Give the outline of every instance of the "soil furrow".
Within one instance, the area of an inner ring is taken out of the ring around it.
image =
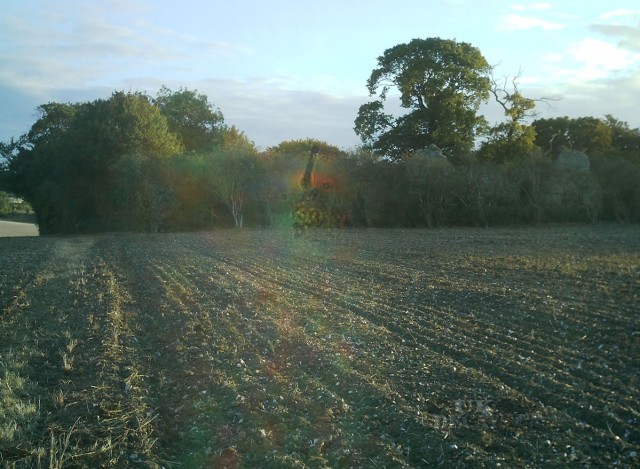
[[[538,229],[358,230],[312,230],[297,238],[290,232],[245,230],[163,235],[119,235],[11,240],[0,273],[0,463],[11,468],[34,467],[456,467],[634,467],[640,451],[640,411],[636,400],[640,391],[638,298],[640,259],[637,227],[555,227]]]

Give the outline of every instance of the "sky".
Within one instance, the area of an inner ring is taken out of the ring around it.
[[[262,150],[286,140],[315,138],[348,150],[361,143],[352,128],[360,106],[370,100],[365,83],[385,50],[417,38],[437,37],[469,43],[478,48],[494,69],[495,78],[518,76],[519,90],[529,98],[554,97],[538,104],[539,118],[613,115],[637,129],[640,125],[640,4],[637,0],[572,0],[540,2],[485,0],[270,0],[197,1],[141,0],[3,0],[0,10],[0,142],[25,133],[37,119],[36,106],[50,102],[80,102],[109,97],[115,90],[140,91],[154,96],[163,84],[176,91],[182,87],[204,93],[223,114],[227,124],[237,126]],[[489,103],[481,110],[491,123],[501,120],[501,110]]]

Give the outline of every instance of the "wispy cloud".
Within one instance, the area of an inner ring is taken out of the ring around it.
[[[609,37],[618,39],[618,46],[624,49],[635,52],[640,52],[640,10],[616,9],[602,14],[599,18],[601,22],[589,24],[589,29]]]
[[[618,46],[631,51],[640,52],[640,25],[635,27],[623,25],[594,24],[590,26],[591,30],[595,31],[607,36],[614,37],[619,39]]]
[[[296,90],[287,85],[288,77],[281,77],[275,81],[272,77],[254,77],[249,80],[212,79],[198,82],[196,87],[206,94],[214,104],[220,107],[227,122],[243,130],[262,148],[276,145],[282,141],[292,139],[315,138],[327,141],[340,147],[348,148],[356,146],[359,141],[353,130],[353,121],[360,105],[366,101],[367,97],[364,93],[359,96],[339,96],[325,92]]]
[[[549,10],[552,8],[551,4],[544,2],[540,2],[534,3],[524,5],[520,4],[511,5],[511,9],[518,11],[536,10],[540,11],[541,10]]]
[[[627,19],[635,17],[636,19],[640,17],[640,9],[633,10],[629,9],[618,9],[609,11],[599,16],[601,20],[608,20],[612,18],[616,18],[621,17]]]
[[[592,38],[587,38],[580,41],[572,43],[568,48],[569,55],[577,62],[582,65],[581,72],[582,77],[589,79],[603,78],[607,76],[612,72],[622,70],[640,60],[640,54],[636,54],[619,48],[614,45],[607,42]]]
[[[614,44],[593,38],[586,38],[570,43],[563,51],[547,53],[541,56],[544,73],[540,75],[542,83],[562,83],[575,88],[583,87],[590,83],[598,82],[600,87],[605,86],[607,80],[618,80],[623,76],[640,78],[640,71],[632,66],[640,62],[640,54],[620,48]]]
[[[189,66],[198,68],[199,64],[214,60],[247,54],[250,50],[242,45],[208,40],[156,27],[138,16],[122,17],[103,6],[79,1],[65,11],[64,6],[50,13],[33,18],[27,12],[9,17],[0,15],[0,26],[7,41],[0,49],[0,61],[3,65],[0,75],[0,82],[30,90],[34,94],[57,87],[77,87],[94,85],[98,79],[107,80],[148,67],[165,67],[182,70]]]
[[[542,59],[547,62],[560,62],[565,59],[563,58],[565,57],[563,53],[559,52],[552,51],[544,54],[543,53]]]
[[[634,127],[638,125],[637,114],[637,97],[640,93],[640,73],[635,74],[627,74],[614,78],[609,77],[581,83],[574,83],[569,85],[560,83],[550,83],[528,87],[523,87],[523,93],[533,96],[561,96],[560,101],[552,102],[547,106],[540,106],[537,110],[541,112],[539,117],[549,118],[567,115],[571,117],[580,117],[587,116],[602,117],[606,114],[611,114],[617,118],[630,123]]]
[[[501,17],[498,25],[498,29],[507,31],[524,30],[539,28],[545,30],[557,30],[565,28],[564,24],[553,22],[530,16],[526,16],[517,14],[508,14]]]
[[[342,146],[354,146],[358,141],[351,127],[360,105],[368,100],[364,83],[380,51],[406,39],[408,29],[386,36],[372,49],[367,48],[378,39],[367,35],[367,20],[350,26],[346,19],[337,30],[341,43],[366,43],[368,47],[340,49],[325,42],[328,32],[315,42],[305,40],[306,27],[291,18],[303,18],[308,10],[293,2],[300,16],[288,17],[286,12],[263,18],[267,8],[252,16],[238,1],[216,18],[212,11],[228,7],[211,7],[204,16],[201,3],[185,1],[187,6],[143,0],[103,0],[92,2],[73,0],[22,0],[0,10],[0,140],[25,131],[32,122],[33,107],[48,101],[74,102],[107,97],[116,89],[144,91],[154,95],[163,83],[175,90],[183,86],[205,93],[222,111],[228,123],[237,126],[262,147],[273,145],[284,139],[314,137]],[[550,0],[513,0],[514,5],[495,0],[480,3],[469,0],[444,0],[445,6],[423,11],[427,20],[438,13],[471,12],[478,17],[468,35],[482,49],[503,48],[514,55],[515,68],[521,64],[529,75],[522,78],[523,87],[549,87],[552,92],[531,92],[531,96],[562,94],[569,97],[573,91],[581,96],[558,103],[559,112],[575,115],[568,103],[585,103],[597,96],[602,110],[618,116],[616,108],[607,104],[635,103],[640,92],[638,63],[640,14],[635,5],[589,8],[580,11]],[[493,38],[486,33],[486,17],[510,36],[522,35],[523,42],[506,44],[503,37]],[[443,21],[441,35],[456,37],[456,25]],[[360,62],[359,81],[347,75],[354,62]],[[619,115],[637,125],[637,118],[630,115]],[[286,26],[292,22],[298,25],[294,35]],[[231,26],[222,22],[233,18],[238,22]],[[424,23],[420,20],[418,34],[424,33]],[[524,43],[524,37],[535,36],[535,41]],[[323,2],[317,11],[331,10]],[[596,115],[585,106],[585,115]],[[365,54],[371,61],[358,59]],[[626,101],[616,99],[624,94]]]

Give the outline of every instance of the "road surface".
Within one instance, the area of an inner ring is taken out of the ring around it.
[[[25,236],[38,236],[39,234],[37,226],[33,224],[0,220],[0,237]]]

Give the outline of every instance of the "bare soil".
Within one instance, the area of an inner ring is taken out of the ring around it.
[[[22,238],[0,239],[0,465],[7,467],[346,467],[638,467],[640,458],[640,226],[608,226],[505,229],[379,230],[317,230],[296,238],[290,231],[222,231],[209,233]]]

